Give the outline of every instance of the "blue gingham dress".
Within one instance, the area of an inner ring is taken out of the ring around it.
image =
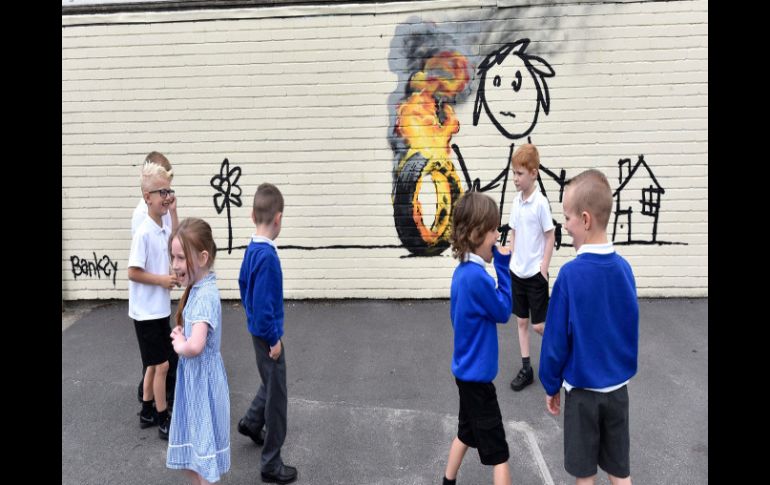
[[[208,321],[209,329],[204,349],[197,357],[188,358],[180,355],[177,370],[175,397],[170,428],[167,456],[167,467],[173,469],[189,469],[198,473],[209,482],[215,482],[230,469],[230,411],[229,390],[224,364],[220,353],[221,333],[221,303],[215,273],[211,272],[193,286],[183,312],[185,337],[192,335],[192,322]]]

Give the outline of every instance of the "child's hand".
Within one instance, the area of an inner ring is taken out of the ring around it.
[[[558,393],[553,396],[546,396],[546,405],[549,412],[554,416],[558,416],[560,409],[560,392],[556,392]]]
[[[169,203],[168,207],[169,211],[174,212],[177,210],[177,200],[175,195],[169,195]]]
[[[184,346],[186,342],[186,340],[184,336],[182,327],[175,325],[170,335],[172,340],[172,347],[176,353],[181,355]]]
[[[506,246],[501,246],[499,243],[494,246],[501,255],[506,255],[510,254],[510,247]]]
[[[170,290],[179,285],[178,279],[175,274],[165,275],[161,276],[163,284],[161,286]]]
[[[279,359],[282,349],[282,345],[280,340],[278,340],[278,341],[275,345],[275,346],[270,347],[269,357],[276,361]]]

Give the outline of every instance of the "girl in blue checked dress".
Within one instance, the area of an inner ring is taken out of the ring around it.
[[[206,484],[217,481],[230,469],[230,412],[229,391],[225,369],[220,351],[221,337],[221,305],[215,274],[210,271],[215,259],[216,249],[210,225],[201,219],[189,218],[182,221],[170,239],[171,265],[180,283],[186,287],[176,314],[176,325],[171,334],[174,350],[179,355],[174,406],[171,421],[167,459],[167,468],[181,469],[193,484]]]

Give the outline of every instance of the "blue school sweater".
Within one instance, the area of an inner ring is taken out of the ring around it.
[[[496,323],[507,323],[511,313],[511,281],[509,272],[510,254],[504,256],[494,249],[494,265],[497,276],[497,283],[486,271],[484,266],[472,261],[461,262],[454,271],[451,287],[450,314],[454,331],[454,350],[451,369],[453,374],[459,379],[465,381],[489,383],[493,381],[498,371],[498,345]]]
[[[246,250],[240,271],[239,280],[239,286],[242,303],[246,312],[248,329],[253,335],[266,341],[272,348],[283,335],[284,310],[283,306],[282,273],[280,262],[275,248],[267,242],[257,242],[252,240]]]
[[[623,383],[632,377],[637,371],[639,322],[639,311],[634,276],[629,263],[616,252],[606,254],[583,253],[561,267],[553,289],[548,309],[539,365],[539,378],[547,394],[551,396],[557,394],[565,379],[573,387],[599,389]]]

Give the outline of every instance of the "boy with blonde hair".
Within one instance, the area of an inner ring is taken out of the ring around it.
[[[145,157],[144,165],[149,164],[155,164],[161,166],[167,173],[169,181],[172,181],[174,175],[172,167],[168,159],[161,153],[156,151],[152,151]],[[162,218],[163,222],[170,227],[173,232],[179,224],[177,210],[177,201],[174,193],[169,197],[168,212]],[[132,214],[131,228],[132,238],[138,227],[144,220],[148,212],[143,196],[138,203]]]
[[[551,414],[558,415],[560,410],[560,387],[565,387],[564,447],[565,470],[575,477],[578,485],[594,484],[598,466],[607,472],[612,485],[630,485],[629,402],[627,384],[637,371],[639,312],[634,275],[629,263],[614,251],[613,244],[607,240],[606,229],[612,207],[612,192],[605,175],[596,170],[588,170],[566,182],[563,204],[565,222],[564,227],[573,240],[577,253],[576,258],[562,266],[553,289],[540,356],[539,377],[546,392],[546,406]]]
[[[176,353],[172,352],[169,358],[169,370],[167,374],[166,387],[166,396],[169,408],[173,408],[176,376],[176,368],[178,361],[178,357]],[[155,151],[151,151],[145,158],[142,168],[142,171],[147,164],[155,164],[163,168],[166,172],[165,176],[168,178],[169,182],[173,181],[174,172],[168,159],[162,153]],[[175,193],[171,193],[167,196],[168,202],[168,212],[161,217],[162,225],[167,225],[173,231],[178,227],[179,223],[177,211],[177,201]],[[148,213],[148,205],[142,196],[133,212],[131,222],[131,233],[132,239],[135,234],[138,227],[142,224]],[[143,368],[142,375],[138,387],[138,398],[141,404],[143,400],[143,384],[146,368]],[[169,327],[169,334],[171,330]]]
[[[162,166],[151,163],[143,166],[141,177],[141,189],[149,213],[137,228],[132,240],[128,264],[129,292],[129,316],[133,319],[143,364],[146,368],[143,385],[142,409],[139,416],[140,427],[144,428],[158,424],[160,437],[168,440],[169,417],[166,398],[166,378],[169,367],[169,356],[173,351],[170,336],[170,289],[178,285],[177,276],[170,274],[169,243],[171,228],[162,222],[162,217],[168,213],[168,207],[172,202],[168,199],[175,192],[170,189],[170,175]]]

